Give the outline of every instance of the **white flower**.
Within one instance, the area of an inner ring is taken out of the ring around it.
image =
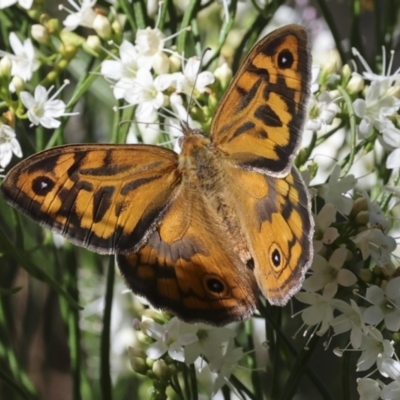
[[[154,115],[157,115],[156,111],[160,108],[165,105],[166,101],[163,91],[170,87],[172,82],[172,75],[168,74],[163,74],[158,76],[154,79],[153,75],[148,70],[142,69],[137,72],[137,76],[135,81],[130,88],[125,91],[124,97],[127,102],[132,105],[137,105],[136,114],[137,118],[146,122],[150,120],[154,120]]]
[[[389,230],[391,227],[391,222],[386,218],[381,209],[378,203],[370,200],[368,195],[365,192],[364,197],[367,199],[369,212],[369,224],[370,224],[372,228],[376,228],[379,229],[386,234],[387,234]]]
[[[22,152],[19,143],[16,138],[16,135],[14,131],[10,126],[1,123],[0,128],[0,167],[4,168],[8,165],[11,160],[13,152],[17,157],[22,157]]]
[[[67,9],[64,7],[60,7],[66,9],[70,13],[67,17],[63,22],[67,30],[75,30],[79,26],[81,26],[89,28],[93,28],[93,24],[94,20],[97,15],[93,8],[97,1],[98,0],[79,0],[79,6],[74,0],[68,0],[69,4],[73,5],[75,12]]]
[[[101,74],[110,79],[117,82],[114,86],[113,92],[116,99],[120,99],[124,97],[125,92],[135,83],[138,71],[139,69],[151,70],[151,65],[145,57],[141,57],[136,47],[131,43],[125,40],[124,40],[119,47],[119,54],[120,58],[118,58],[113,54],[114,60],[106,60],[101,63]]]
[[[318,214],[314,219],[315,220],[314,249],[316,253],[320,251],[323,247],[323,244],[330,244],[334,242],[339,235],[339,234],[336,228],[329,226],[336,221],[336,216],[337,208],[332,204],[326,203],[322,208]]]
[[[234,348],[234,341],[231,339],[229,342],[225,352],[222,356],[219,354],[215,354],[209,361],[209,367],[211,371],[218,373],[217,379],[214,383],[214,394],[223,386],[227,383],[232,371],[236,366],[237,364],[244,356],[243,349],[240,347]]]
[[[11,6],[17,3],[18,1],[19,6],[28,10],[29,9],[31,8],[34,0],[0,0],[0,9],[3,9]]]
[[[325,258],[318,254],[315,254],[311,269],[314,273],[304,281],[303,288],[307,291],[313,292],[324,289],[325,294],[332,298],[336,293],[338,288],[338,284],[347,287],[354,285],[357,281],[357,277],[352,272],[347,269],[343,269],[342,267],[348,255],[348,250],[344,248],[337,248],[332,254],[328,262]]]
[[[138,29],[136,34],[136,38],[135,43],[139,53],[148,56],[152,56],[159,52],[163,50],[164,46],[165,39],[165,35],[157,28],[153,29],[149,27],[145,29]]]
[[[376,362],[379,368],[381,364],[383,359],[392,357],[394,353],[394,349],[392,343],[388,340],[383,338],[382,334],[379,330],[374,327],[367,327],[368,334],[363,336],[362,341],[360,348],[362,352],[357,362],[357,371],[365,371],[372,367]]]
[[[68,115],[75,115],[70,113],[65,113],[66,104],[61,100],[53,100],[65,86],[68,82],[66,81],[64,84],[52,97],[48,98],[49,95],[53,88],[53,86],[48,90],[44,87],[40,85],[36,86],[33,97],[29,92],[23,91],[20,94],[20,98],[22,102],[27,109],[28,117],[33,125],[41,125],[46,128],[50,129],[59,127],[61,123],[55,118]]]
[[[361,251],[362,256],[365,261],[370,255],[378,266],[383,267],[392,268],[391,253],[396,249],[397,245],[395,240],[393,237],[386,235],[379,229],[369,229],[358,234],[352,239],[353,241]]]
[[[190,344],[185,347],[185,361],[188,365],[194,363],[199,356],[203,356],[209,360],[214,359],[221,351],[222,344],[228,342],[237,335],[234,330],[224,327],[215,327],[204,324],[197,324],[197,333],[198,340]]]
[[[200,60],[196,57],[191,57],[187,62],[184,68],[183,72],[178,72],[174,74],[175,82],[175,87],[178,93],[182,92],[190,96],[194,89],[201,93],[205,92],[207,90],[207,86],[211,84],[215,81],[215,78],[211,71],[206,71],[200,72]]]
[[[365,100],[360,98],[356,99],[353,103],[353,108],[355,113],[361,120],[359,127],[359,133],[361,137],[367,137],[371,134],[374,126],[382,135],[385,141],[389,141],[389,145],[394,132],[397,134],[400,132],[387,117],[394,115],[400,106],[400,100],[388,93],[386,84],[380,81],[372,81],[366,92]]]
[[[33,72],[37,70],[40,66],[40,62],[36,59],[35,52],[32,42],[29,38],[22,43],[15,33],[11,32],[9,36],[10,45],[14,53],[13,55],[3,51],[0,51],[0,56],[6,56],[10,59],[12,63],[11,72],[11,76],[18,76],[26,82],[30,80],[32,77]]]
[[[391,52],[391,57],[388,65],[386,67],[386,53],[385,48],[386,47],[382,46],[382,73],[383,74],[379,75],[373,72],[364,58],[363,58],[356,48],[352,48],[353,55],[357,56],[362,64],[366,70],[362,74],[365,79],[372,81],[387,81],[390,85],[395,81],[400,78],[400,67],[392,74],[391,73],[393,63],[394,53],[393,49]]]
[[[337,317],[331,322],[331,326],[333,327],[335,334],[341,334],[350,330],[350,343],[354,349],[358,349],[361,345],[362,337],[366,331],[366,327],[362,315],[362,311],[358,306],[353,299],[350,299],[350,305],[343,301],[338,299],[334,299],[333,301],[335,308],[341,312],[342,314]]]
[[[197,327],[192,324],[187,324],[174,317],[167,324],[163,325],[157,323],[151,320],[144,320],[141,324],[141,328],[144,333],[156,340],[156,341],[147,348],[146,353],[148,357],[154,360],[158,359],[168,352],[169,356],[173,359],[180,362],[184,362],[184,349],[183,347],[198,340],[196,333]]]
[[[372,379],[368,378],[361,378],[357,380],[357,390],[360,396],[360,400],[376,400],[380,399],[381,391],[380,387],[378,382]]]
[[[336,206],[338,211],[347,216],[350,212],[353,204],[353,200],[347,197],[343,196],[343,194],[354,188],[357,182],[353,175],[349,175],[339,180],[340,171],[340,167],[336,164],[332,172],[327,184],[321,185],[318,192],[321,197],[328,203],[331,203]]]
[[[400,400],[400,362],[391,358],[387,358],[382,361],[380,372],[385,376],[389,377],[394,380],[383,388],[381,394],[381,399],[389,399]]]
[[[366,299],[373,305],[365,310],[364,315],[365,322],[372,325],[378,325],[383,319],[387,329],[391,331],[396,332],[400,330],[400,277],[390,280],[383,291],[379,286],[373,285],[367,289],[366,295]]]
[[[310,307],[304,309],[301,313],[303,321],[306,325],[313,326],[315,325],[319,327],[319,329],[316,333],[321,336],[327,331],[334,316],[333,313],[333,307],[332,298],[329,294],[325,295],[325,293],[321,294],[315,293],[300,292],[295,295],[296,299],[303,303],[310,304]]]
[[[309,116],[306,124],[305,129],[316,131],[320,130],[324,126],[331,124],[333,120],[336,115],[340,110],[339,106],[335,103],[331,96],[328,92],[322,92],[318,97],[318,98],[312,95],[308,104],[308,112]]]

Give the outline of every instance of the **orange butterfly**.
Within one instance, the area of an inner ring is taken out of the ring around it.
[[[184,127],[181,155],[161,147],[146,145],[109,145],[89,144],[60,146],[37,154],[21,162],[9,172],[0,189],[7,202],[39,223],[63,235],[76,244],[104,254],[115,253],[118,265],[129,287],[136,293],[145,296],[155,307],[170,310],[185,321],[203,321],[218,325],[248,318],[257,307],[258,287],[271,304],[284,305],[299,290],[312,258],[313,223],[308,192],[292,161],[299,146],[306,115],[306,104],[309,96],[311,60],[304,27],[289,25],[273,32],[259,42],[248,55],[219,105],[214,117],[209,138],[200,131]]]

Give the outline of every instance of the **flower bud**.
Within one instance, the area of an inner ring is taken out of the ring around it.
[[[330,56],[327,62],[323,65],[322,70],[322,74],[327,77],[335,73],[338,69],[338,64],[339,62],[336,56],[337,55],[333,55],[331,56]]]
[[[4,56],[0,61],[0,77],[9,77],[10,75],[11,70],[12,66],[12,63],[9,57],[8,56]]]
[[[109,40],[112,36],[112,32],[111,25],[107,17],[101,14],[97,14],[93,22],[93,28],[100,37],[105,40]]]
[[[42,43],[47,43],[49,39],[49,34],[47,30],[43,25],[37,24],[33,24],[31,28],[31,34],[32,36],[37,42]]]
[[[222,89],[226,89],[230,82],[232,78],[232,71],[230,67],[229,67],[227,63],[224,63],[215,70],[214,74],[216,78],[217,78],[221,85]]]
[[[113,21],[111,25],[112,30],[115,36],[114,40],[118,42],[121,40],[122,36],[122,26],[123,24],[117,19]]]
[[[342,76],[344,81],[347,82],[348,79],[350,79],[352,72],[348,64],[345,64],[342,69]]]
[[[135,348],[129,347],[128,352],[130,364],[133,370],[138,373],[143,375],[147,374],[148,368],[146,364],[146,355],[143,350]]]
[[[102,47],[100,38],[96,35],[89,35],[87,38],[85,43],[83,43],[83,49],[87,52],[97,57],[102,50]]]
[[[358,214],[359,212],[368,210],[368,202],[366,198],[364,197],[358,197],[354,202],[352,210],[350,216],[354,216]]]
[[[178,56],[180,55],[176,53],[174,53],[169,57],[169,61],[170,69],[171,73],[180,71],[182,67],[182,57]]]
[[[349,94],[356,94],[362,91],[364,87],[364,81],[361,76],[357,75],[353,75],[350,79],[346,87],[347,90]]]
[[[170,376],[170,371],[167,364],[166,363],[163,359],[159,359],[154,362],[154,363],[152,367],[152,370],[156,377],[157,377],[163,380],[167,380]]]
[[[400,85],[398,84],[396,84],[388,88],[387,93],[387,95],[389,95],[393,96],[397,98],[400,98]]]
[[[18,93],[22,91],[25,87],[25,82],[21,77],[16,75],[16,76],[13,77],[10,83],[10,91]]]
[[[167,55],[163,52],[158,52],[153,56],[152,61],[152,66],[154,70],[158,75],[163,74],[165,74],[169,72],[169,67],[170,61]]]
[[[369,211],[359,211],[361,212],[357,213],[355,220],[357,224],[361,225],[365,225],[368,224],[370,215]]]
[[[370,269],[366,268],[362,268],[359,272],[359,276],[362,281],[367,282],[371,282],[372,280],[372,271]]]

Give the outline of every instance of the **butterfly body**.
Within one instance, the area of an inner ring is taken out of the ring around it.
[[[1,190],[6,201],[41,224],[63,235],[76,244],[101,253],[116,254],[117,264],[129,287],[156,307],[169,310],[188,322],[203,321],[217,325],[248,318],[254,312],[261,291],[271,304],[284,305],[300,288],[312,259],[313,222],[308,192],[299,173],[292,163],[300,141],[305,119],[310,82],[310,59],[305,29],[295,24],[275,31],[260,41],[248,55],[218,107],[208,137],[199,131],[185,128],[179,155],[168,149],[146,145],[109,145],[89,144],[60,146],[34,155],[15,166],[2,183]]]

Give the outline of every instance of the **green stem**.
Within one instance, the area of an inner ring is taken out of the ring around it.
[[[77,84],[76,89],[66,107],[66,112],[72,112],[72,111],[76,104],[91,86],[94,81],[98,76],[97,74],[100,70],[102,64],[98,64],[94,70],[83,75],[79,83]],[[45,148],[47,149],[53,147],[62,135],[63,134],[65,125],[69,117],[64,117],[61,122],[62,122],[59,128],[56,129],[50,138]]]
[[[36,278],[40,280],[48,283],[59,295],[63,296],[70,306],[78,309],[81,307],[77,303],[63,288],[57,281],[46,272],[42,269],[37,266],[29,257],[25,251],[21,251],[21,249],[16,249],[11,243],[6,235],[0,227],[0,241],[2,244],[5,251],[9,253],[15,260],[17,264],[24,268],[29,274]]]
[[[188,28],[189,27],[192,20],[196,14],[196,12],[201,2],[200,0],[191,0],[185,11],[181,25],[181,30],[183,30],[181,34],[179,36],[177,42],[177,49],[178,53],[183,54],[185,50],[185,46],[188,33],[187,27]]]
[[[3,371],[5,370],[0,369],[0,380],[2,381],[8,386],[24,400],[40,400],[38,399],[40,398],[33,394],[26,392],[25,388],[24,388],[8,375]]]
[[[191,364],[190,367],[190,373],[191,391],[191,397],[189,397],[193,400],[198,400],[198,389],[197,385],[196,372],[194,364]]]
[[[248,367],[251,372],[251,378],[253,391],[256,398],[262,399],[263,395],[262,390],[260,386],[260,382],[258,378],[258,374],[256,370],[257,366],[256,359],[256,354],[254,345],[253,336],[252,323],[250,319],[245,322],[245,329],[247,340],[247,348],[252,350],[247,357],[247,363]]]
[[[128,0],[119,0],[118,4],[120,5],[123,11],[123,13],[127,18],[127,20],[133,32],[136,32],[138,28],[135,18],[135,17],[132,5]]]
[[[334,40],[343,64],[345,64],[347,60],[347,58],[341,44],[342,40],[340,36],[339,31],[337,28],[336,23],[329,9],[325,0],[316,0],[322,13],[324,16],[324,18],[327,23],[332,34],[334,38]]]
[[[343,87],[339,86],[338,85],[338,89],[344,100],[348,111],[350,124],[351,141],[350,146],[350,152],[348,161],[346,163],[342,163],[341,168],[342,166],[342,171],[341,176],[346,176],[353,164],[356,152],[356,142],[357,132],[356,117],[353,108],[351,99],[349,95]]]
[[[100,361],[100,382],[102,399],[107,400],[112,400],[112,384],[110,370],[110,339],[111,317],[113,294],[113,290],[115,275],[115,261],[114,256],[110,256],[108,265],[107,276],[107,281],[105,299],[105,304],[103,316],[103,327],[101,336]]]
[[[137,0],[133,2],[133,6],[134,16],[135,14],[138,29],[145,29],[147,25],[146,19],[147,19],[146,11],[146,6],[142,0]]]
[[[292,400],[297,390],[300,383],[301,379],[306,371],[309,361],[319,341],[320,337],[315,335],[309,340],[307,349],[303,348],[300,353],[297,357],[293,368],[286,382],[290,382],[290,385],[286,385],[283,396],[280,398],[283,400]]]

